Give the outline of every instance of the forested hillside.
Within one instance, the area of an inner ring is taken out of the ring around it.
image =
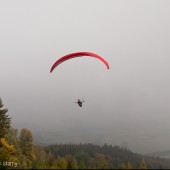
[[[125,148],[121,148],[118,146],[114,146],[106,144],[102,146],[91,144],[58,144],[46,146],[34,145],[32,133],[29,129],[24,128],[19,131],[11,127],[11,118],[7,114],[8,110],[3,108],[2,100],[0,100],[0,169],[140,169],[165,169],[170,168],[170,159],[164,159],[145,156],[131,152]]]
[[[53,154],[57,158],[61,157],[65,157],[66,155],[70,155],[75,161],[77,166],[79,167],[83,165],[83,167],[88,168],[95,168],[99,169],[101,168],[112,169],[117,168],[121,169],[132,168],[136,169],[141,168],[155,169],[166,168],[170,168],[170,160],[150,157],[145,156],[135,153],[134,153],[129,150],[125,148],[121,148],[118,146],[114,146],[106,144],[102,146],[100,146],[92,144],[81,144],[77,145],[73,144],[59,144],[54,145],[51,145],[47,147],[46,146],[46,151]]]

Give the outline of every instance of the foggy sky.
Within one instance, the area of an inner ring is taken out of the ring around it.
[[[12,118],[12,125],[16,128],[28,128],[34,131],[40,131],[45,134],[52,133],[61,136],[53,142],[71,142],[75,143],[86,142],[94,142],[101,145],[105,142],[115,145],[123,145],[136,152],[144,153],[170,149],[170,127],[169,123],[170,117],[170,43],[170,1],[158,0],[143,0],[139,1],[131,0],[126,1],[114,0],[68,0],[17,0],[13,1],[7,0],[0,0],[0,7],[0,96],[4,102],[4,107],[9,109],[8,113]],[[104,64],[98,60],[90,57],[78,58],[64,62],[59,66],[50,74],[50,69],[52,65],[59,57],[77,51],[88,51],[99,54],[109,62],[110,68],[108,71]],[[81,109],[74,103],[77,98],[84,98],[85,102]]]

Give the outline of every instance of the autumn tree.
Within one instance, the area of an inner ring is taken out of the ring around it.
[[[47,154],[44,148],[44,147],[36,145],[35,146],[34,144],[33,149],[35,156],[35,160],[33,160],[32,167],[34,169],[48,169],[48,160],[45,158],[47,158]]]
[[[68,169],[67,166],[68,168],[68,164],[67,160],[63,157],[58,157],[56,161],[57,161],[57,168],[60,169]]]
[[[18,143],[18,129],[14,129],[13,127],[9,127],[11,128],[7,131],[6,138],[9,144],[13,145],[16,149],[17,151],[19,146]]]
[[[19,165],[19,161],[16,155],[16,150],[13,145],[8,144],[8,143],[5,138],[1,138],[0,141],[0,146],[1,144],[0,151],[0,169],[10,169],[17,168]],[[7,163],[12,162],[9,164]]]
[[[86,165],[85,165],[84,161],[80,161],[79,164],[79,169],[86,169]]]
[[[107,160],[105,155],[100,153],[96,153],[95,156],[96,159],[98,163],[99,168],[98,166],[98,168],[103,169],[109,169],[109,164]]]
[[[32,167],[32,161],[35,160],[35,156],[33,150],[33,139],[31,131],[30,131],[27,129],[22,129],[20,133],[19,140],[19,144],[21,155],[22,155],[21,162],[23,166],[23,168],[28,168]]]
[[[66,155],[65,158],[67,162],[67,169],[78,169],[78,167],[76,159],[71,155]]]
[[[139,168],[142,169],[147,169],[147,166],[145,160],[143,159],[141,163]]]
[[[127,165],[127,169],[133,169],[132,164],[128,161]]]
[[[123,163],[125,162],[121,163],[121,169],[127,169],[127,167],[125,163]]]

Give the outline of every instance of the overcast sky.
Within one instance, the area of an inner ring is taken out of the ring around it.
[[[12,118],[12,125],[16,128],[28,128],[33,131],[39,129],[45,132],[50,132],[59,133],[63,130],[62,138],[68,142],[78,143],[83,142],[95,142],[99,144],[105,142],[115,145],[124,145],[136,152],[144,153],[162,150],[166,150],[170,148],[170,59],[170,1],[160,0],[106,0],[24,0],[0,0],[0,95],[6,108],[10,109],[8,113]],[[60,65],[50,74],[50,69],[54,62],[62,56],[77,51],[87,51],[99,54],[108,61],[111,69],[107,70],[104,64],[95,58],[85,57],[72,59],[65,62]],[[84,98],[85,102],[82,108],[78,107],[74,102],[79,97]],[[56,142],[61,142],[59,138]]]

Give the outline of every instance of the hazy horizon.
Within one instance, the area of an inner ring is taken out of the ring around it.
[[[32,0],[26,1],[17,0],[13,1],[1,1],[0,12],[0,19],[1,23],[0,32],[0,43],[1,47],[0,54],[0,74],[1,78],[0,91],[1,89],[0,97],[3,100],[4,108],[8,108],[8,113],[12,118],[12,126],[15,128],[30,128],[34,133],[41,131],[45,133],[53,133],[61,137],[61,139],[55,139],[56,143],[61,141],[78,143],[83,142],[108,143],[114,145],[126,146],[136,152],[145,153],[164,150],[170,150],[170,127],[169,123],[170,115],[170,75],[169,77],[170,69],[169,65],[170,61],[170,24],[169,20],[170,14],[170,1],[146,0],[137,1],[133,0],[126,1],[110,0],[104,1],[100,0],[86,1],[73,0],[69,1],[65,0]],[[58,66],[50,75],[50,69],[53,63],[62,56],[77,51],[87,51],[99,54],[108,61],[111,69],[107,70],[104,64],[98,60],[90,57],[76,58],[65,62]],[[75,99],[80,98],[84,98],[85,102],[82,108],[78,107],[75,103]]]

